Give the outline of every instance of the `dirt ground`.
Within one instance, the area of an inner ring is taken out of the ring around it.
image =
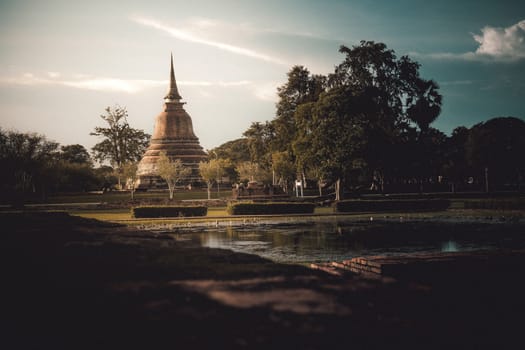
[[[479,268],[441,274],[427,274],[424,279],[408,276],[402,280],[383,279],[369,280],[349,273],[338,277],[299,266],[277,264],[255,256],[199,247],[185,241],[177,241],[167,235],[132,230],[124,227],[55,213],[2,215],[1,252],[2,299],[1,308],[2,321],[0,341],[3,349],[124,349],[128,348],[225,349],[410,349],[504,349],[523,348],[523,330],[525,307],[524,259],[515,259],[505,264],[485,264]]]

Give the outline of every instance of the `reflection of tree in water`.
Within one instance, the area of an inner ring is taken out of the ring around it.
[[[470,224],[460,223],[408,221],[404,222],[382,221],[377,220],[373,222],[344,222],[338,221],[247,228],[237,227],[227,227],[201,234],[201,244],[208,247],[225,248],[258,255],[280,262],[305,262],[339,260],[346,259],[357,256],[405,253],[429,251],[485,249],[505,246],[505,242],[511,242],[514,247],[525,246],[525,241],[519,227],[494,225],[479,223]]]

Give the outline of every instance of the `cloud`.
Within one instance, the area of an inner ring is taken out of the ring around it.
[[[153,19],[138,17],[132,17],[131,19],[137,23],[149,27],[154,28],[167,33],[180,40],[210,46],[225,51],[240,55],[257,59],[276,64],[289,66],[289,63],[288,63],[278,58],[250,49],[225,43],[221,41],[208,39],[198,35],[189,30],[180,29],[166,25]],[[200,27],[212,27],[216,24],[212,21],[206,21],[202,20],[193,22]]]
[[[486,26],[481,30],[482,34],[480,35],[473,35],[474,40],[480,44],[476,51],[476,55],[486,55],[497,59],[512,60],[516,60],[525,58],[525,19],[516,24],[506,28],[498,28]]]
[[[169,83],[167,80],[150,80],[124,79],[101,77],[94,77],[83,74],[75,74],[69,79],[57,79],[63,75],[57,72],[53,72],[53,74],[46,73],[48,77],[41,77],[37,76],[32,73],[25,73],[18,77],[0,78],[0,83],[15,85],[38,86],[46,85],[51,86],[63,86],[96,91],[107,92],[122,92],[130,94],[134,94],[150,88],[163,87],[167,87]],[[177,85],[184,86],[211,87],[215,86],[222,87],[232,87],[249,86],[253,83],[244,79],[240,81],[178,81]]]
[[[208,81],[179,81],[178,80],[177,85],[186,86],[212,86],[227,87],[244,86],[253,84],[251,82],[246,80],[241,80],[243,81],[234,81],[228,82],[220,81],[216,82]],[[166,83],[167,85],[167,80]]]
[[[427,54],[416,52],[408,53],[413,56],[441,60],[455,60],[478,61],[487,61],[514,62],[520,60],[525,59],[525,19],[513,25],[505,28],[486,26],[481,29],[481,34],[472,34],[473,39],[479,44],[478,48],[473,52],[457,53],[449,53],[445,52],[439,53],[431,53]]]
[[[94,78],[92,79],[88,79],[73,81],[61,81],[60,84],[76,88],[98,91],[109,92],[123,92],[133,94],[144,90],[148,88],[166,85],[167,82],[148,80],[128,80],[108,78]]]

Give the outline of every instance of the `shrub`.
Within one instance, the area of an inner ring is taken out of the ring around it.
[[[315,204],[311,203],[301,203],[279,202],[268,202],[266,203],[240,203],[230,204],[227,210],[230,215],[254,215],[277,214],[310,214],[314,212]]]
[[[525,209],[525,198],[517,198],[515,199],[494,199],[478,200],[464,201],[464,209],[481,209],[504,210],[518,210]]]
[[[207,216],[207,207],[203,206],[145,206],[141,207],[132,207],[131,212],[132,217],[137,218],[147,218],[170,217],[180,217],[203,216]]]
[[[337,212],[351,212],[374,211],[395,211],[399,210],[408,211],[433,211],[446,210],[450,205],[450,201],[446,199],[427,199],[401,200],[395,199],[389,200],[349,200],[336,202],[333,209]]]

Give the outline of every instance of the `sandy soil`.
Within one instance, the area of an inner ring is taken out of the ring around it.
[[[420,349],[523,348],[522,332],[525,307],[523,275],[525,261],[518,260],[493,266],[489,263],[467,272],[429,275],[422,280],[408,276],[401,281],[386,279],[371,280],[348,274],[338,277],[298,266],[277,264],[254,256],[198,247],[186,241],[178,241],[160,233],[141,231],[58,214],[2,215],[1,253],[2,279],[2,344],[4,349],[91,349],[162,348],[193,349],[209,348],[232,349],[328,349],[415,348]]]

